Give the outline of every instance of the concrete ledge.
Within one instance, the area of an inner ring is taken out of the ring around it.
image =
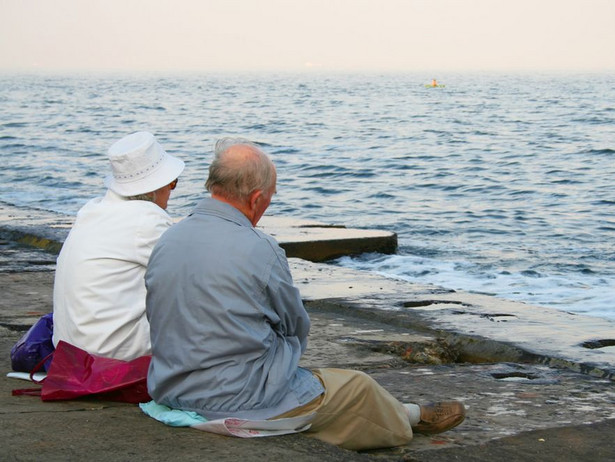
[[[444,290],[439,287],[386,278],[375,274],[291,258],[290,265],[294,280],[308,306],[328,304],[328,308],[373,320],[400,326],[417,331],[436,333],[449,347],[455,349],[461,362],[482,362],[515,361],[539,363],[568,369],[597,377],[615,381],[615,322],[595,317],[572,314],[553,309],[500,299],[495,297],[459,291]]]
[[[286,252],[288,257],[295,257],[316,262],[320,262],[348,255],[355,255],[367,252],[374,252],[390,254],[397,251],[397,236],[394,232],[372,230],[350,229],[343,226],[329,225],[312,221],[290,218],[264,216],[258,227],[275,238]],[[0,202],[0,238],[36,247],[55,254],[59,252],[75,218],[42,210],[17,208]]]
[[[475,357],[470,363],[463,356],[447,355],[468,346],[452,344],[451,338],[469,339],[465,332],[435,324],[414,312],[416,307],[404,307],[404,300],[430,300],[446,294],[437,288],[394,281],[386,285],[378,277],[342,271],[340,277],[332,277],[339,268],[293,260],[291,265],[296,282],[306,295],[306,305],[313,321],[308,348],[301,362],[304,367],[341,367],[362,370],[373,377],[397,398],[406,402],[424,402],[441,399],[459,399],[467,406],[468,414],[465,423],[447,433],[431,436],[417,435],[409,445],[403,447],[355,453],[308,438],[303,434],[250,440],[223,437],[189,429],[167,427],[147,417],[135,406],[89,399],[45,403],[33,396],[11,396],[11,389],[33,387],[28,383],[0,377],[0,413],[5,425],[0,426],[0,437],[4,442],[2,454],[6,460],[137,460],[243,460],[344,461],[348,460],[395,461],[502,460],[512,461],[611,460],[615,457],[612,435],[615,424],[615,392],[613,382],[509,355],[514,349],[514,329],[509,343],[492,342],[488,360]],[[0,284],[5,290],[0,306],[8,325],[21,324],[28,316],[50,311],[53,272],[0,274]],[[8,351],[23,332],[0,327],[0,370],[9,371]],[[490,305],[472,303],[477,311],[493,309],[496,299]],[[448,292],[450,306],[454,307],[458,293]],[[489,342],[488,338],[476,337],[476,341]]]
[[[195,430],[166,427],[144,416],[136,407],[91,400],[45,403],[33,397],[10,397],[11,389],[33,386],[0,376],[0,413],[7,424],[0,427],[0,437],[5,443],[2,454],[8,460],[107,460],[111,459],[156,460],[250,459],[307,461],[316,460],[431,461],[464,460],[551,461],[572,460],[615,460],[612,432],[615,427],[615,322],[439,287],[389,279],[374,274],[293,258],[289,262],[295,283],[299,287],[313,322],[308,348],[300,363],[306,367],[343,367],[364,370],[403,402],[423,402],[445,399],[460,399],[468,409],[467,421],[449,432],[429,437],[417,435],[408,446],[357,454],[298,435],[268,439],[242,440],[207,434]],[[53,271],[25,273],[0,273],[3,296],[0,300],[0,370],[9,371],[8,351],[17,339],[39,316],[52,310]],[[62,243],[71,224],[70,219],[44,216],[37,211],[10,210],[0,204],[0,235],[6,239],[30,239],[33,244],[53,251],[54,243]],[[338,231],[349,237],[354,231],[302,221],[264,218],[263,229],[281,241],[310,243],[321,232],[332,239]]]
[[[397,249],[397,234],[388,231],[349,229],[343,226],[327,225],[316,222],[294,219],[265,216],[261,220],[258,227],[276,239],[289,258],[295,257],[314,262],[320,262],[345,256],[371,252],[390,254],[395,253]]]

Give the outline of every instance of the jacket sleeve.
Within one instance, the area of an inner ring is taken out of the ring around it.
[[[307,312],[304,307],[299,290],[294,286],[287,260],[282,249],[279,249],[278,257],[273,265],[267,287],[267,293],[271,306],[278,316],[280,320],[279,325],[273,327],[278,329],[284,337],[296,337],[301,346],[301,352],[303,353],[307,346],[307,337],[309,333],[310,325],[310,320]]]

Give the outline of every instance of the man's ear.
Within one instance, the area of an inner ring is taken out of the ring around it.
[[[250,210],[254,210],[255,207],[258,201],[262,196],[264,191],[260,190],[255,190],[250,194],[249,199],[249,204]]]

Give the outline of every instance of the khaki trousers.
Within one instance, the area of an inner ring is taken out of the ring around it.
[[[309,403],[279,416],[275,418],[299,416],[315,412],[316,416],[306,435],[350,450],[363,450],[398,446],[406,444],[411,440],[413,435],[406,408],[387,391],[368,375],[359,371],[325,368],[311,371],[322,381],[326,393]]]

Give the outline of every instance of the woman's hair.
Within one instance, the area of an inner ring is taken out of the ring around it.
[[[209,168],[209,175],[205,185],[206,189],[211,193],[233,200],[245,201],[253,191],[258,190],[266,191],[273,186],[275,179],[275,167],[269,158],[254,142],[241,138],[223,138],[216,143],[214,151],[214,159]],[[233,146],[245,146],[249,148],[250,155],[229,155]]]
[[[152,202],[155,202],[156,197],[156,193],[154,192],[149,192],[151,193],[137,194],[139,195],[129,196],[126,198],[129,200],[140,200]]]

